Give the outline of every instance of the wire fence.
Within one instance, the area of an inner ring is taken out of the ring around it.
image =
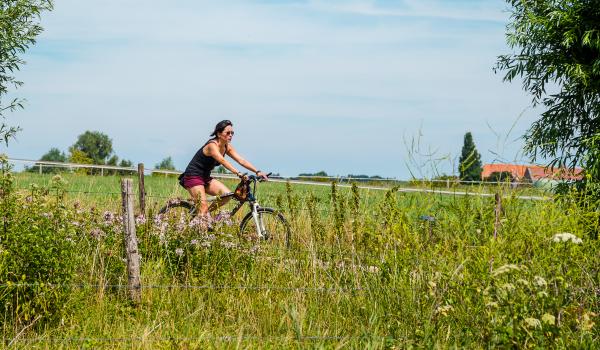
[[[244,341],[280,341],[285,340],[299,342],[312,342],[352,340],[366,341],[387,342],[404,341],[390,336],[358,335],[345,336],[303,335],[224,335],[219,336],[213,335],[200,335],[202,336],[188,337],[76,337],[54,338],[46,338],[40,337],[16,339],[11,344],[20,343],[26,343],[30,344],[37,343],[137,343],[145,342],[147,343],[166,342],[201,342],[206,341],[213,342],[223,342],[228,343]]]
[[[290,180],[300,180],[318,182],[330,182],[334,181],[339,183],[364,182],[389,182],[394,184],[434,183],[438,183],[450,185],[472,185],[477,184],[494,185],[527,186],[533,186],[532,181],[490,181],[462,180],[457,178],[439,179],[412,179],[408,180],[400,178],[355,176],[350,175],[346,176],[310,175],[300,175],[287,177],[274,175],[273,179]],[[30,164],[32,172],[36,167],[39,173],[43,173],[45,168],[66,168],[67,170],[82,169],[95,169],[103,171],[117,171],[134,173],[138,172],[139,167],[125,167],[113,165],[82,164],[76,163],[35,160],[16,158],[7,158],[9,162],[15,163]],[[180,170],[170,170],[144,167],[144,173],[171,175],[178,175],[182,173]],[[236,175],[227,172],[215,174],[220,177],[237,179]]]
[[[425,179],[403,180],[392,178],[370,178],[358,177],[310,176],[300,175],[302,176],[288,177],[274,176],[270,177],[270,182],[314,186],[331,186],[331,182],[336,182],[339,188],[350,188],[354,185],[363,190],[388,191],[396,185],[396,191],[403,193],[425,193],[442,195],[463,196],[493,197],[497,194],[472,191],[467,188],[460,190],[454,185],[474,185],[501,186],[515,188],[519,186],[531,186],[531,182],[503,182],[448,180]],[[77,169],[96,169],[101,171],[100,176],[104,176],[104,171],[123,172],[134,174],[138,173],[139,168],[129,167],[55,162],[23,159],[17,158],[8,158],[8,162],[17,163],[32,164],[32,167],[38,167],[39,173],[43,173],[44,167],[58,167],[70,170]],[[162,169],[143,168],[144,173],[171,175],[178,175],[182,172]],[[523,200],[533,200],[542,201],[551,200],[553,197],[536,195],[519,195],[515,198]],[[212,173],[214,178],[237,180],[237,176],[232,174]],[[447,189],[453,190],[430,189],[425,187],[433,183],[439,183],[446,184]],[[78,191],[68,190],[69,193],[103,194],[98,192],[88,191]],[[387,186],[379,186],[364,184],[368,182],[372,183],[385,182]],[[161,199],[171,198],[167,196],[149,195],[149,198],[153,197]],[[117,191],[104,194],[120,195]],[[422,187],[411,188],[416,185]]]

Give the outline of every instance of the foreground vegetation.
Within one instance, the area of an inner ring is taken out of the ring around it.
[[[4,229],[1,234],[0,287],[3,344],[20,347],[58,348],[87,347],[165,348],[170,347],[344,347],[357,348],[452,347],[591,347],[600,340],[598,323],[600,244],[593,236],[598,217],[584,212],[571,201],[527,201],[515,199],[516,192],[506,192],[497,240],[493,236],[495,218],[493,197],[447,196],[339,188],[335,185],[315,187],[268,183],[258,189],[261,202],[282,209],[292,225],[293,239],[291,250],[267,244],[254,245],[237,240],[235,218],[215,223],[212,232],[200,223],[169,222],[154,214],[167,197],[185,196],[172,178],[147,177],[145,181],[150,202],[147,216],[137,216],[137,230],[142,258],[142,302],[134,306],[128,299],[120,215],[119,179],[115,177],[14,175],[3,172],[1,205]]]

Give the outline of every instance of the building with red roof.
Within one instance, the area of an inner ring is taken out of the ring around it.
[[[581,180],[583,176],[583,169],[579,168],[575,168],[574,170],[563,168],[553,168],[535,165],[522,165],[497,163],[495,164],[487,164],[483,165],[483,170],[481,174],[482,179],[484,180],[488,178],[494,173],[510,173],[513,180],[523,182],[535,182],[542,179],[560,181],[566,181]]]

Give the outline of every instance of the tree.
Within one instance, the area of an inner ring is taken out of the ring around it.
[[[64,152],[62,152],[57,148],[52,148],[40,158],[40,161],[61,162],[67,162],[67,157]],[[42,173],[51,173],[56,172],[57,168],[53,168],[48,166],[42,166]],[[26,170],[32,172],[38,171],[38,169],[35,165],[26,169]]]
[[[161,161],[161,162],[155,165],[155,169],[170,170],[176,170],[171,157],[169,156]]]
[[[459,176],[461,180],[470,181],[477,181],[481,180],[482,166],[481,159],[480,155],[476,149],[471,132],[467,132],[464,137],[464,140],[460,158],[459,159]]]
[[[77,142],[73,146],[73,148],[85,153],[90,158],[93,160],[93,164],[106,164],[107,158],[113,153],[112,144],[112,140],[107,135],[97,131],[87,131],[78,137]]]
[[[84,152],[75,148],[76,147],[71,147],[69,150],[69,159],[68,159],[70,163],[81,164],[93,164],[94,161]],[[79,174],[90,174],[90,169],[86,168],[79,168],[74,171]]]
[[[2,101],[3,96],[8,93],[9,87],[17,88],[23,84],[12,75],[26,62],[18,56],[24,53],[29,47],[35,43],[35,38],[41,33],[42,28],[38,23],[40,18],[40,14],[44,11],[52,9],[52,0],[2,0],[0,3],[0,137],[8,146],[8,140],[16,134],[20,129],[17,127],[5,124],[4,111],[13,111],[18,108],[23,108],[23,104],[21,100],[15,98],[6,105]]]
[[[587,162],[587,169],[594,168],[593,164],[598,164],[600,153],[593,147],[599,143],[593,140],[600,136],[600,2],[596,0],[507,0],[511,7],[511,22],[507,27],[507,44],[517,52],[499,56],[495,70],[505,72],[504,80],[509,82],[521,77],[523,81],[523,89],[532,95],[532,106],[541,106],[544,110],[538,120],[534,122],[525,135],[525,152],[534,160],[540,158],[549,160],[550,166],[573,167]],[[597,182],[600,178],[600,171],[592,175]]]

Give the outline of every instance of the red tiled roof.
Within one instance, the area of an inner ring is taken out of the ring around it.
[[[505,164],[497,163],[499,164],[487,164],[483,165],[483,170],[481,175],[482,179],[488,178],[492,173],[501,172],[510,172],[515,180],[519,180],[526,178],[531,181],[536,181],[540,179],[545,178],[556,180],[578,180],[582,178],[582,169],[578,168],[571,170],[564,168],[552,168],[534,165],[527,165]]]
[[[481,174],[482,179],[490,177],[492,173],[510,172],[515,179],[519,179],[524,178],[527,167],[526,165],[504,164],[499,163],[495,164],[483,164],[483,170]]]
[[[578,180],[582,179],[582,169],[578,168],[572,170],[564,168],[553,168],[555,169],[539,166],[532,166],[528,167],[526,177],[532,181],[536,181],[540,179],[545,178],[555,180]]]

